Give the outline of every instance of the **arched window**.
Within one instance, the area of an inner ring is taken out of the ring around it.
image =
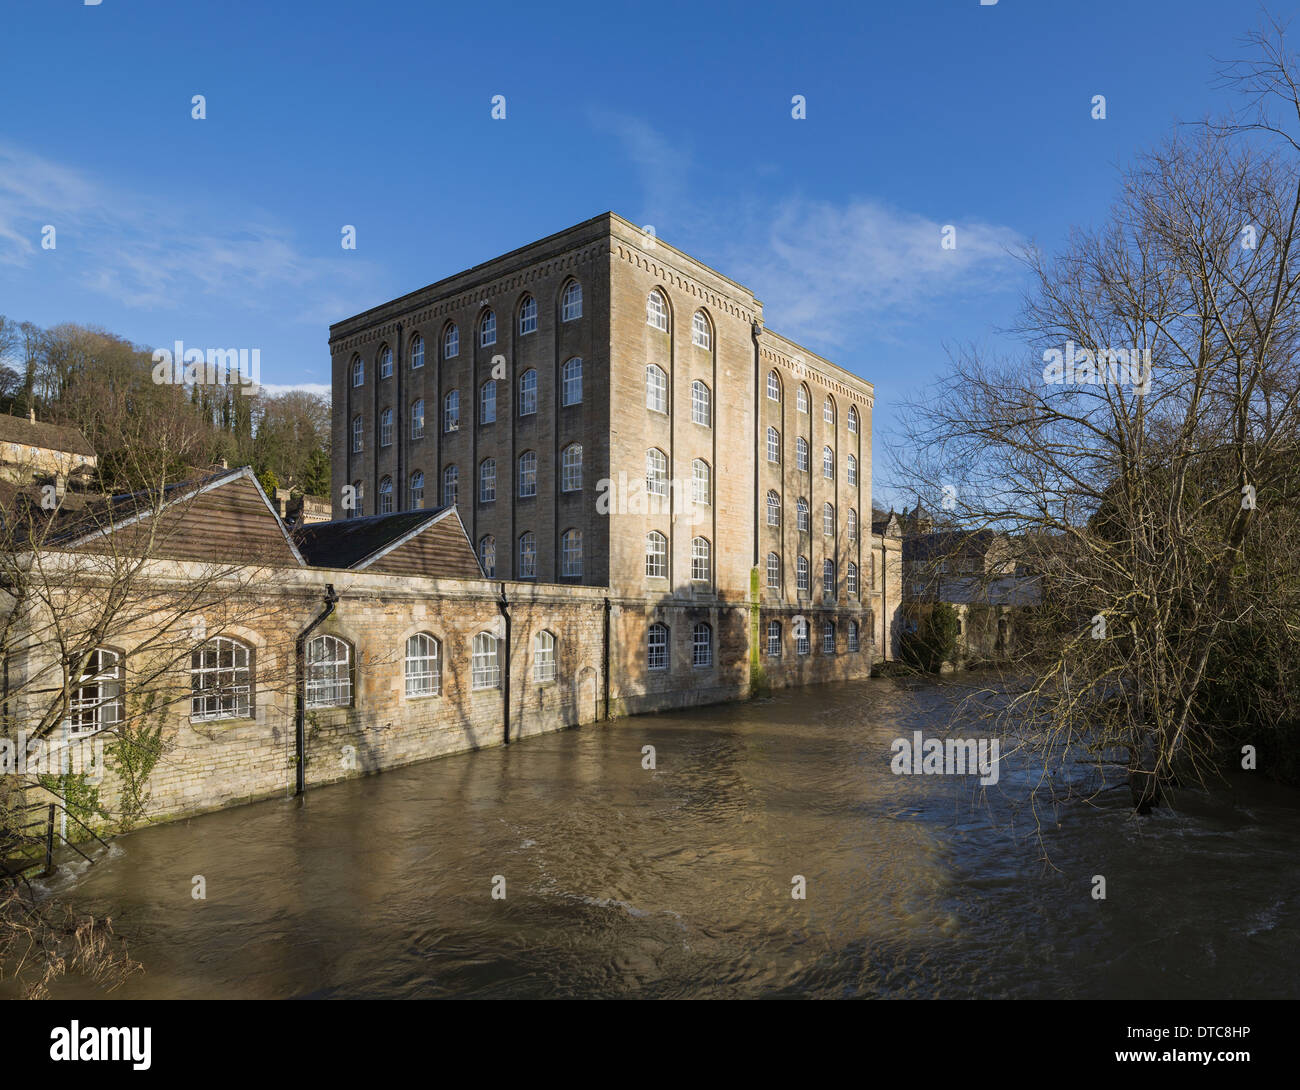
[[[694,459],[692,465],[692,503],[708,506],[711,502],[711,470],[707,461],[700,459]]]
[[[519,415],[523,416],[537,413],[538,397],[538,379],[536,370],[528,369],[519,378]]]
[[[856,598],[858,594],[858,566],[854,563],[849,561],[846,571],[846,592],[848,596]]]
[[[562,534],[561,545],[562,575],[566,577],[579,577],[583,574],[582,531],[577,529],[568,529]]]
[[[193,651],[191,666],[191,719],[198,721],[251,718],[253,714],[253,687],[249,647],[241,642],[227,637],[217,637],[208,640]]]
[[[704,622],[698,622],[693,626],[692,635],[692,665],[696,668],[704,668],[711,667],[713,662],[712,630],[710,625]]]
[[[381,379],[391,377],[393,368],[393,360],[392,351],[389,346],[385,345],[380,349],[379,360],[379,376]]]
[[[810,527],[810,510],[808,502],[805,498],[799,497],[796,502],[796,528],[797,532],[809,533]]]
[[[422,471],[417,470],[412,472],[409,478],[410,506],[411,510],[419,510],[423,508],[424,500],[424,475]]]
[[[583,487],[583,449],[581,444],[573,443],[562,450],[562,491],[567,492],[580,491]]]
[[[562,306],[561,321],[566,322],[578,319],[582,316],[582,290],[580,284],[574,280],[570,280],[565,286],[562,298]]]
[[[353,387],[358,387],[364,385],[364,364],[361,358],[358,356],[353,359],[351,367],[351,379]]]
[[[521,336],[535,332],[537,328],[537,305],[535,300],[530,294],[523,298],[519,311],[519,332]]]
[[[353,482],[353,505],[352,512],[349,517],[364,517],[364,486],[362,481],[358,480]]]
[[[825,424],[833,428],[835,423],[835,413],[833,401],[831,397],[827,396],[824,401],[823,416]]]
[[[495,379],[490,379],[481,384],[479,398],[479,424],[495,423],[496,419],[496,401],[497,383]]]
[[[480,463],[479,472],[479,503],[494,502],[496,497],[496,463],[494,458],[486,458]]]
[[[657,289],[648,294],[646,304],[647,324],[656,329],[667,332],[669,328],[667,304],[664,297]]]
[[[710,542],[705,537],[694,537],[692,541],[691,566],[691,578],[693,582],[709,582],[711,578],[711,549]]]
[[[807,557],[803,556],[799,556],[797,562],[797,590],[800,595],[808,596],[810,590],[809,577],[809,563]]]
[[[851,454],[847,456],[847,481],[850,486],[856,486],[858,482],[857,477],[857,461],[854,455]]]
[[[378,513],[382,515],[393,513],[393,482],[391,476],[386,476],[381,479],[379,486],[379,498]]]
[[[767,458],[770,463],[780,463],[780,432],[774,427],[769,426],[767,430]]]
[[[543,630],[536,635],[534,642],[534,680],[539,683],[554,681],[556,677],[556,640],[554,634],[547,630]]]
[[[453,432],[459,430],[460,420],[460,402],[458,389],[447,392],[444,398],[444,432]]]
[[[823,504],[823,534],[826,536],[834,536],[835,532],[835,514],[833,505],[828,502]]]
[[[488,534],[480,538],[478,551],[480,562],[486,577],[490,579],[495,577],[496,571],[496,547],[494,535]]]
[[[124,675],[123,658],[120,652],[106,648],[96,648],[90,654],[73,691],[65,724],[72,734],[93,733],[116,726],[123,720],[123,683]]]
[[[767,397],[771,400],[778,402],[781,400],[781,384],[779,376],[775,370],[770,370],[767,379]]]
[[[796,468],[798,471],[807,472],[809,468],[809,450],[807,441],[801,436],[796,438]]]
[[[832,599],[836,598],[836,585],[835,562],[830,559],[824,559],[823,564],[823,598],[827,598]]]
[[[380,421],[380,446],[384,447],[391,446],[393,439],[393,412],[391,408],[386,408],[381,412]]]
[[[847,536],[850,541],[856,541],[858,534],[858,518],[856,509],[850,508],[847,518]]]
[[[412,404],[411,417],[411,439],[423,438],[425,429],[425,403],[423,399],[418,399]]]
[[[306,707],[311,708],[344,707],[351,705],[353,692],[352,669],[352,647],[345,640],[329,635],[319,635],[309,640],[306,650]]]
[[[663,451],[656,448],[652,448],[646,451],[646,490],[648,495],[666,496],[668,489],[668,481],[667,458]]]
[[[647,364],[646,369],[646,405],[648,410],[667,413],[667,377],[665,372],[655,364]]]
[[[707,349],[711,349],[712,339],[712,333],[709,321],[703,311],[696,310],[692,320],[692,342],[695,346]]]
[[[459,340],[458,327],[453,322],[446,327],[443,338],[443,353],[444,359],[448,359],[456,357],[459,352]]]
[[[499,688],[501,672],[497,637],[490,633],[480,633],[474,636],[472,647],[472,690],[483,690]]]
[[[362,416],[358,415],[353,418],[352,425],[352,452],[357,453],[363,451],[364,435],[364,426]]]
[[[795,644],[796,653],[801,656],[810,654],[810,646],[808,626],[808,622],[804,620],[800,623],[796,623],[794,628]]]
[[[693,422],[710,428],[712,423],[711,402],[711,393],[708,385],[699,380],[694,380],[691,387],[692,403],[692,418]]]
[[[848,651],[852,653],[860,651],[860,635],[858,622],[850,620],[848,624]]]
[[[847,421],[848,430],[850,434],[859,434],[859,417],[856,407],[851,405],[848,412]]]
[[[481,318],[479,325],[479,337],[480,347],[487,347],[496,343],[496,320],[494,311],[488,309]]]
[[[769,657],[778,658],[781,656],[781,626],[779,622],[774,620],[767,623],[767,653]]]
[[[448,507],[457,505],[458,499],[458,468],[454,465],[449,465],[443,471],[443,506]]]
[[[781,560],[778,554],[771,551],[767,556],[766,565],[768,589],[779,590],[782,584]]]
[[[536,561],[537,553],[535,536],[530,530],[520,535],[518,545],[519,552],[518,579],[536,579]]]
[[[521,498],[534,497],[537,493],[537,454],[533,451],[526,451],[518,458],[518,494]]]
[[[806,385],[800,384],[797,392],[796,407],[799,413],[807,414],[809,411],[809,392]]]
[[[424,341],[419,335],[415,335],[412,341],[411,348],[411,365],[412,369],[418,369],[424,367]]]
[[[405,661],[405,694],[408,698],[437,695],[441,694],[441,643],[429,633],[418,633],[407,638]]]
[[[828,445],[823,448],[823,474],[826,479],[834,479],[834,454],[832,450]]]
[[[668,647],[668,627],[662,624],[656,623],[649,626],[647,637],[647,667],[651,670],[666,670],[669,664]]]
[[[836,654],[836,635],[834,622],[826,620],[823,624],[823,654]]]
[[[767,519],[767,525],[775,527],[779,527],[781,523],[781,500],[779,494],[774,490],[769,490],[766,497]]]
[[[646,536],[646,576],[652,578],[666,578],[667,574],[666,558],[667,554],[667,539],[663,534],[657,531],[651,531]]]
[[[574,357],[564,363],[562,370],[562,405],[567,406],[579,404],[583,401],[583,360],[579,357]]]

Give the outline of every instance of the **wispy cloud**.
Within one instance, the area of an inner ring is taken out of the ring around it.
[[[302,392],[324,397],[331,397],[331,387],[327,384],[315,383],[282,384],[264,383],[258,387],[260,393],[270,396],[278,396],[292,392]]]

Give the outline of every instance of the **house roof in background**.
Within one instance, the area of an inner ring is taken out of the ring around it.
[[[79,430],[72,427],[37,421],[8,414],[0,414],[0,443],[14,443],[21,446],[55,450],[91,457],[95,457],[95,451]]]

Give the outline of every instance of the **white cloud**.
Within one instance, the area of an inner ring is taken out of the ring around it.
[[[330,398],[332,391],[330,385],[321,383],[308,383],[286,384],[263,383],[259,387],[259,392],[271,396],[278,396],[291,392],[303,392]]]

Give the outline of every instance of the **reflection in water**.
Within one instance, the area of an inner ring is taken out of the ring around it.
[[[1035,775],[1004,764],[1001,781],[984,793],[972,778],[891,775],[890,742],[914,729],[939,730],[956,686],[875,680],[779,693],[770,700],[596,725],[495,750],[438,760],[312,792],[304,802],[277,800],[133,833],[64,893],[77,908],[109,915],[147,971],[114,994],[128,997],[747,996],[1024,997],[1296,997],[1299,794],[1255,780],[1177,799],[1178,809],[1135,820],[1121,790],[1038,814],[1041,838],[1023,801]],[[1106,875],[1108,900],[1091,899],[1094,874]],[[206,878],[207,901],[191,900],[193,876]],[[806,878],[807,900],[790,898],[794,875]],[[656,747],[657,769],[642,769],[644,745]],[[494,875],[505,877],[507,898],[491,899]],[[86,990],[74,980],[55,993],[66,997]]]

